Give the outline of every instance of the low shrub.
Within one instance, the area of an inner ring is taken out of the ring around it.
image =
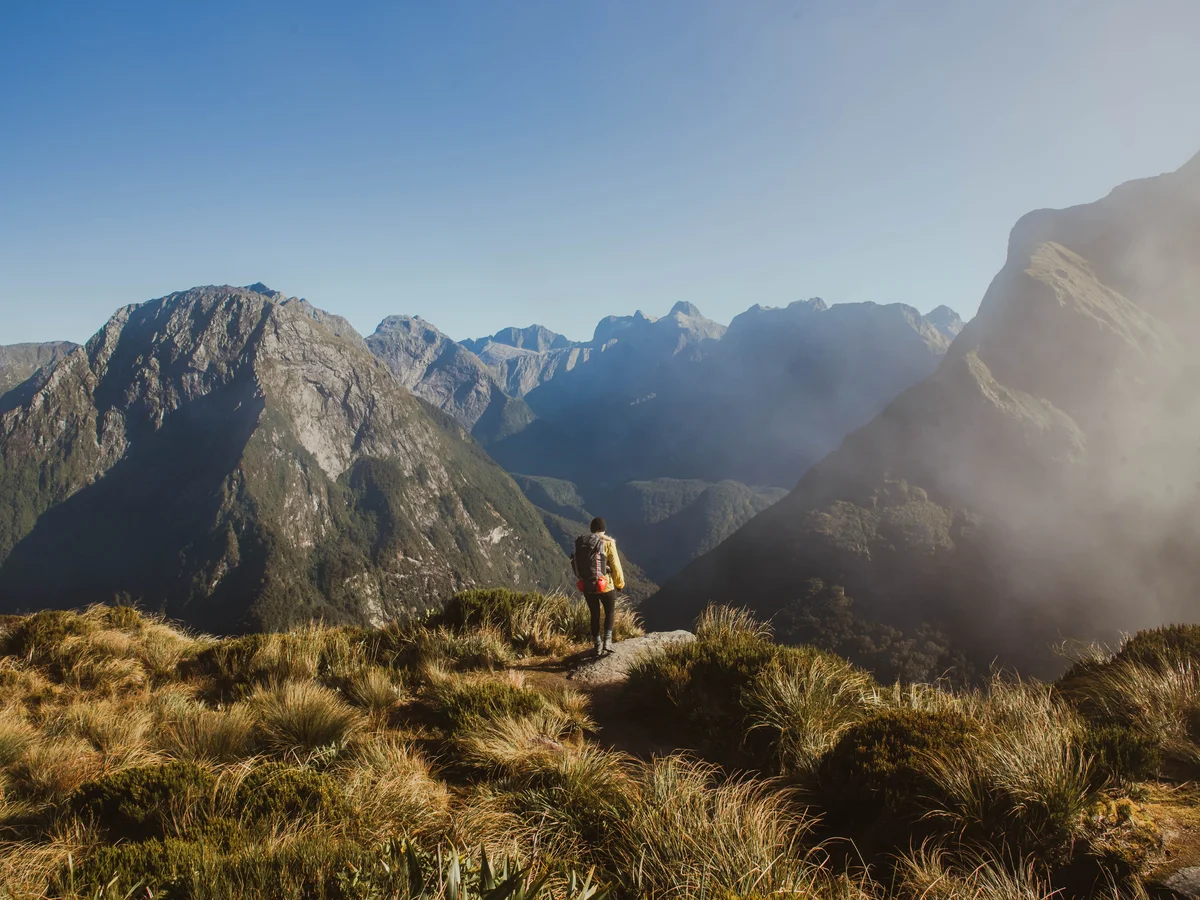
[[[1095,772],[1101,777],[1118,782],[1133,782],[1157,777],[1163,765],[1163,750],[1160,738],[1127,724],[1100,724],[1089,726],[1085,732],[1084,749],[1095,761]]]
[[[269,762],[250,769],[238,786],[234,801],[236,812],[242,821],[260,822],[293,823],[303,818],[342,819],[350,814],[344,791],[336,779],[329,774],[303,767],[274,762]]]
[[[940,790],[937,782],[929,775],[927,761],[932,754],[951,756],[965,753],[975,725],[963,715],[950,711],[932,712],[901,708],[876,713],[846,728],[818,766],[817,778],[824,805],[838,821],[856,830],[881,826],[883,830],[898,829],[896,833],[884,835],[885,842],[901,835],[922,816]]]
[[[76,815],[93,822],[113,838],[137,841],[164,837],[172,833],[181,814],[196,809],[201,800],[212,795],[216,782],[215,776],[205,768],[190,762],[175,761],[163,764],[131,768],[82,785],[69,801],[69,806]]]

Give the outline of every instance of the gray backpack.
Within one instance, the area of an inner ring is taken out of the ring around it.
[[[612,579],[606,551],[604,537],[598,534],[592,533],[578,536],[575,542],[575,551],[572,557],[572,568],[578,579],[577,586],[582,593],[605,593],[612,589]]]

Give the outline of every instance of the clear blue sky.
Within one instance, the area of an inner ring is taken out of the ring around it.
[[[1008,229],[1028,209],[1094,200],[1119,182],[1176,168],[1200,149],[1200,3],[1195,0],[1086,0],[803,2],[772,0],[443,0],[375,3],[81,2],[6,0],[0,4],[0,342],[88,337],[118,307],[198,284],[264,282],[346,316],[364,332],[389,313],[421,314],[457,339],[536,321],[580,339],[607,313],[662,313],[684,298],[723,322],[753,303],[777,305],[818,294],[828,301],[904,301],[924,310],[943,303],[971,315],[1003,257]]]

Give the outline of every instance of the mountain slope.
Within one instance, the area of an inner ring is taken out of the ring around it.
[[[1044,671],[1056,666],[1047,646],[1061,635],[1111,638],[1119,631],[1195,615],[1196,550],[1200,545],[1200,406],[1194,387],[1200,367],[1188,349],[1200,334],[1200,156],[1176,173],[1122,185],[1100,202],[1060,211],[1042,210],[1025,216],[1012,231],[1007,262],[988,290],[977,317],[962,330],[934,375],[901,394],[886,410],[806,474],[793,493],[670,581],[649,608],[660,622],[687,621],[707,601],[752,602],[767,615],[796,601],[808,577],[843,586],[867,615],[904,628],[930,619],[945,625],[958,646],[986,665],[994,656]]]
[[[48,343],[31,343],[0,346],[0,397],[27,380],[44,367],[53,365],[78,346],[69,342],[50,342]]]
[[[385,362],[402,384],[461,423],[485,444],[521,430],[533,420],[533,415],[524,401],[507,395],[488,368],[467,348],[453,341],[419,317],[393,316],[384,320],[365,342],[376,356]]]
[[[0,604],[5,610],[82,604],[126,592],[198,627],[214,631],[281,627],[317,616],[331,621],[376,622],[435,604],[465,584],[554,585],[564,580],[564,558],[517,487],[448,417],[411,395],[357,340],[329,329],[337,320],[256,288],[202,287],[120,310],[98,334],[56,366],[28,402],[0,417],[0,539]]]

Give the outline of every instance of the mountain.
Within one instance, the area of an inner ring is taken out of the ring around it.
[[[47,374],[28,401],[0,417],[0,609],[9,610],[85,604],[126,593],[198,628],[214,631],[283,627],[317,617],[332,622],[378,622],[435,605],[467,585],[554,586],[565,582],[565,559],[518,488],[449,417],[411,394],[337,319],[257,285],[252,288],[202,287],[120,310],[84,347],[74,350]]]
[[[384,320],[365,343],[377,357],[385,362],[402,384],[458,421],[484,444],[500,439],[523,429],[534,419],[533,414],[523,400],[509,396],[494,376],[477,356],[463,345],[456,343],[419,317],[393,316]]]
[[[1175,173],[1124,184],[1099,202],[1062,210],[1040,210],[1024,216],[1011,232],[1007,260],[984,296],[978,316],[959,333],[934,375],[901,393],[882,413],[805,474],[793,492],[668,582],[650,606],[652,625],[688,621],[707,601],[750,603],[769,616],[800,603],[810,578],[843,588],[864,616],[906,629],[936,622],[966,654],[985,666],[995,657],[1039,673],[1059,667],[1048,646],[1062,636],[1111,639],[1120,632],[1173,620],[1195,620],[1200,535],[1200,362],[1192,349],[1200,335],[1200,155]]]
[[[940,329],[909,306],[866,303],[833,305],[814,299],[779,309],[756,306],[735,318],[727,329],[703,318],[691,304],[678,304],[669,316],[658,320],[639,315],[600,322],[592,357],[525,396],[540,420],[488,449],[510,471],[541,474],[577,483],[585,496],[628,481],[668,478],[792,487],[807,468],[836,447],[849,432],[871,420],[900,392],[933,372],[951,342]]]
[[[522,328],[511,327],[503,329],[490,337],[464,341],[463,345],[473,352],[479,353],[492,344],[536,352],[544,352],[552,350],[568,349],[577,345],[567,338],[537,324]]]
[[[50,342],[48,343],[29,343],[0,346],[0,397],[23,383],[44,367],[52,366],[78,346],[69,342]]]

